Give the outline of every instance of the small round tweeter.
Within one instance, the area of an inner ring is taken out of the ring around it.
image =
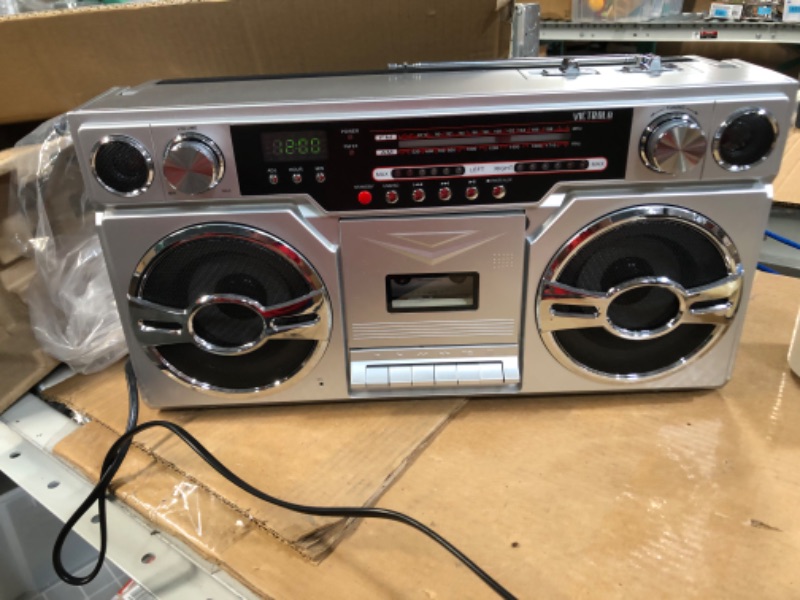
[[[147,149],[138,141],[131,137],[120,135],[111,135],[103,138],[96,144],[92,152],[91,161],[92,172],[99,183],[107,190],[118,195],[128,197],[136,196],[144,192],[152,183],[154,174],[153,161]]]
[[[771,153],[776,143],[779,132],[777,121],[769,112],[762,108],[746,108],[734,113],[720,126],[715,135],[713,143],[713,154],[717,164],[730,171],[741,171],[749,169],[763,162]]]

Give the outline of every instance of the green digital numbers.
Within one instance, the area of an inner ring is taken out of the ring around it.
[[[318,132],[282,132],[275,134],[265,134],[262,140],[265,156],[269,156],[271,160],[279,160],[288,161],[302,159],[314,159],[327,158],[326,137]]]

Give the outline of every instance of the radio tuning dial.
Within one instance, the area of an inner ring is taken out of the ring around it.
[[[706,137],[700,126],[690,115],[683,113],[672,113],[655,120],[649,125],[643,134],[640,143],[640,152],[642,159],[647,167],[655,171],[666,174],[677,175],[686,173],[695,168],[705,155],[707,144]]]
[[[165,151],[163,169],[164,177],[171,188],[183,194],[192,195],[202,194],[214,188],[221,181],[224,171],[224,158],[220,150],[212,140],[200,134],[191,133],[179,135],[170,142]]]

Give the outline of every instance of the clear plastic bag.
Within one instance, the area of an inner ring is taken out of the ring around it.
[[[88,203],[66,119],[62,116],[45,123],[20,141],[17,145],[36,145],[39,151],[25,153],[15,168],[15,182],[12,186],[10,208],[12,214],[19,213],[28,226],[27,235],[17,234],[17,243],[35,259],[37,273],[24,295],[34,333],[44,351],[81,373],[99,371],[123,357],[127,350],[99,240],[94,227],[94,212]]]

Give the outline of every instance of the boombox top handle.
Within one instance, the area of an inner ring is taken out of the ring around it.
[[[170,79],[156,81],[156,85],[173,85],[203,83],[291,79],[323,77],[377,75],[396,73],[424,71],[435,72],[460,71],[478,71],[512,69],[556,69],[565,75],[580,74],[580,69],[603,66],[618,66],[634,71],[657,73],[663,70],[670,70],[678,63],[692,62],[693,58],[689,56],[675,56],[663,57],[653,54],[609,54],[598,56],[543,57],[505,59],[484,61],[453,61],[406,63],[391,63],[384,69],[353,71],[277,74]]]

